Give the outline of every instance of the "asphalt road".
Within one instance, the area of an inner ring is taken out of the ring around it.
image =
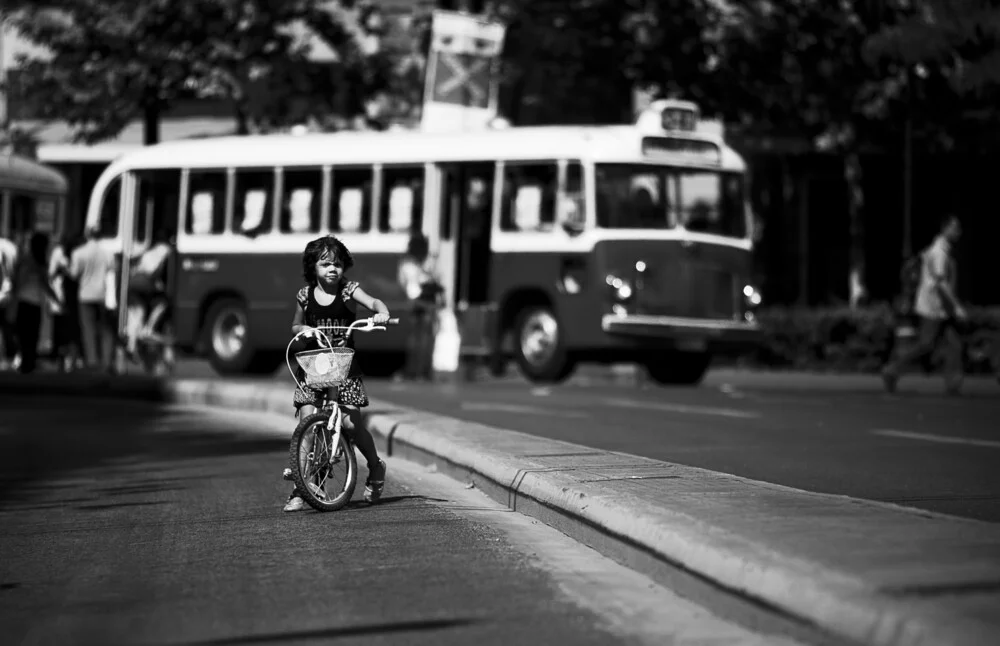
[[[278,475],[286,460],[290,420],[201,408],[77,398],[7,397],[0,394],[0,637],[3,644],[95,644],[481,644],[796,644],[782,636],[757,634],[726,621],[534,521],[493,504],[486,496],[439,475],[391,458],[384,502],[374,507],[356,501],[343,512],[284,514],[280,510],[289,486]]]

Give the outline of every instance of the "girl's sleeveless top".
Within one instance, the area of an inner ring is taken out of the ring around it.
[[[351,310],[348,305],[353,299],[354,292],[358,287],[360,283],[345,280],[341,282],[341,288],[333,302],[328,305],[322,305],[316,300],[314,288],[310,286],[302,287],[295,298],[304,311],[304,323],[310,327],[347,326],[356,321],[356,313]],[[323,330],[331,339],[345,336],[345,330],[332,331]],[[346,347],[354,348],[353,336],[346,342]]]

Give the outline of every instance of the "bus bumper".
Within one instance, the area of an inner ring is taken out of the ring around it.
[[[747,322],[646,315],[606,315],[602,317],[602,328],[605,333],[616,336],[663,343],[686,351],[707,351],[707,352],[748,349],[758,344],[762,338],[762,330],[757,322]]]

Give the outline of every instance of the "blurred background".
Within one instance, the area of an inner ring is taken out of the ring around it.
[[[827,345],[839,335],[854,338],[887,316],[883,306],[897,295],[903,261],[930,243],[945,212],[958,213],[966,232],[959,249],[959,293],[970,303],[986,307],[1000,302],[992,242],[1000,234],[990,174],[997,161],[1000,3],[983,0],[505,0],[161,0],[56,2],[3,0],[1,134],[6,151],[32,156],[64,172],[70,183],[67,226],[81,228],[88,195],[101,170],[123,149],[172,139],[276,131],[410,128],[419,123],[433,9],[463,10],[505,24],[499,95],[499,113],[514,125],[630,123],[654,98],[671,97],[696,101],[705,117],[721,120],[728,141],[748,159],[757,229],[756,272],[770,315],[810,335],[820,325]],[[998,328],[996,316],[976,310],[987,338]],[[870,338],[873,356],[884,341]],[[808,356],[774,361],[810,362]]]

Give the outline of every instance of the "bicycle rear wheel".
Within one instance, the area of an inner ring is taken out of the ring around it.
[[[293,434],[290,449],[290,465],[296,486],[301,496],[310,506],[319,511],[335,511],[341,509],[350,501],[357,483],[357,463],[354,449],[346,434],[342,433],[337,447],[331,446],[333,431],[326,428],[330,418],[329,412],[319,412],[302,419]]]

